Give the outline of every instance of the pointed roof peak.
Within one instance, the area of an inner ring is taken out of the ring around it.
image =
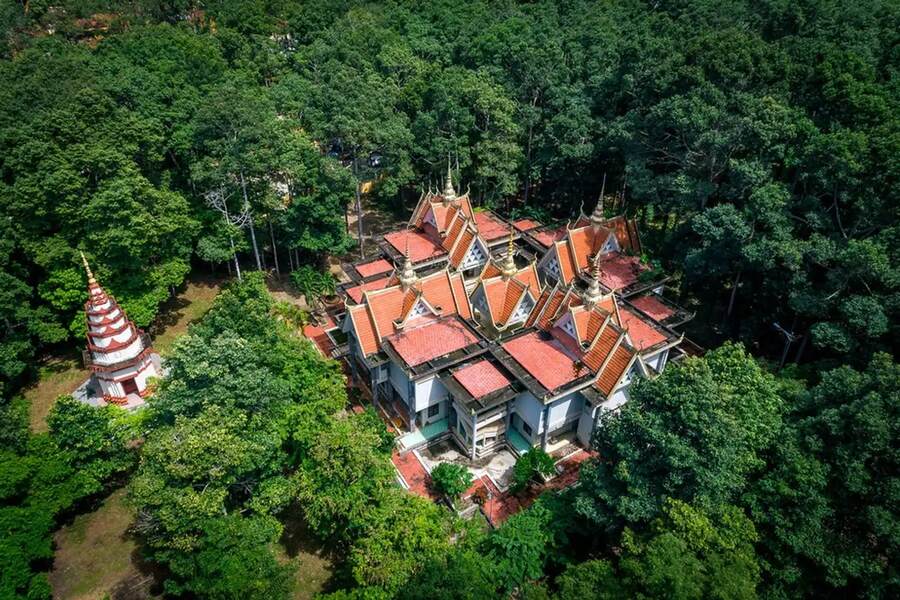
[[[598,253],[592,261],[591,272],[589,285],[583,297],[585,305],[591,307],[595,305],[604,297],[600,285],[600,280]]]
[[[510,225],[507,253],[501,267],[501,272],[504,279],[508,279],[514,276],[517,272],[515,261],[514,230],[514,228]]]
[[[598,228],[602,226],[605,221],[604,210],[604,200],[605,192],[606,174],[604,173],[603,181],[599,198],[594,210],[590,218],[591,223],[593,226]]]
[[[88,262],[83,252],[79,250],[86,273],[88,277],[88,281],[89,285],[92,284],[96,284],[97,282],[92,272]]]
[[[443,197],[445,204],[450,202],[456,199],[456,192],[453,186],[452,178],[451,163],[450,158],[448,154],[447,172],[446,174],[443,192]]]
[[[399,274],[399,280],[402,290],[408,290],[417,281],[417,277],[415,273],[409,252],[409,233],[407,230],[407,235],[405,241],[405,246],[404,259],[401,272]]]

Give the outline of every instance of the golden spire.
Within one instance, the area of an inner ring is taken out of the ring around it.
[[[513,277],[517,271],[517,268],[515,263],[514,230],[511,224],[510,226],[507,253],[501,268],[502,276],[506,279]]]
[[[88,277],[88,284],[95,284],[97,283],[92,272],[84,253],[80,251],[80,253],[83,263],[85,269]]]
[[[597,204],[590,218],[591,224],[596,228],[601,227],[605,221],[604,210],[604,198],[605,190],[606,174],[604,173],[603,181],[600,194]]]
[[[407,290],[414,284],[417,279],[409,253],[409,231],[407,231],[405,241],[406,243],[404,257],[404,261],[401,272],[399,276],[399,281],[402,289]]]
[[[451,163],[450,157],[448,153],[448,163],[443,194],[444,203],[447,203],[456,199],[456,192],[453,186],[452,180]]]
[[[594,257],[591,273],[590,283],[584,295],[583,300],[588,307],[591,307],[598,303],[603,297],[600,287],[599,276],[600,278],[599,267],[599,253]]]

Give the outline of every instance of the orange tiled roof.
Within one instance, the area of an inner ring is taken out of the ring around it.
[[[555,288],[551,289],[546,289],[542,292],[537,301],[525,323],[526,328],[532,326],[537,320],[547,303],[551,295],[555,292]]]
[[[560,277],[564,284],[568,284],[572,282],[577,274],[569,246],[565,241],[559,241],[554,244],[559,264]]]
[[[453,247],[464,227],[466,223],[466,219],[460,215],[455,218],[449,229],[447,234],[442,241],[442,246],[449,252]]]
[[[615,350],[601,373],[595,386],[608,397],[611,394],[615,386],[625,373],[631,364],[636,355],[633,350],[624,344],[620,344]]]
[[[471,312],[460,275],[441,270],[419,279],[413,287],[406,291],[399,286],[393,286],[378,290],[364,293],[362,304],[350,308],[351,322],[361,346],[366,355],[377,352],[383,339],[395,333],[397,329],[395,322],[403,322],[408,316],[415,304],[416,299],[420,297],[443,316],[460,315],[465,318],[471,318]]]
[[[368,310],[365,306],[361,305],[348,308],[348,314],[351,320],[351,324],[356,334],[356,337],[364,355],[368,355],[378,350],[378,336],[376,332]]]
[[[621,336],[621,331],[611,328],[608,323],[602,329],[591,347],[584,355],[583,361],[591,370],[596,372],[600,369]]]
[[[475,234],[468,228],[465,228],[457,241],[451,254],[449,262],[454,268],[458,268],[464,259],[475,238]]]

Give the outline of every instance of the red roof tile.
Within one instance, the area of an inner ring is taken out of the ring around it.
[[[642,265],[637,257],[616,253],[600,260],[600,282],[609,289],[618,290],[629,286],[637,282],[640,273],[648,269],[646,266]]]
[[[395,250],[401,254],[406,253],[407,243],[408,240],[410,259],[415,263],[444,255],[446,252],[429,237],[425,234],[418,231],[404,231],[390,232],[384,236],[385,240],[393,246]]]
[[[583,367],[576,367],[576,363],[558,340],[554,339],[545,339],[537,332],[532,332],[503,343],[502,347],[533,377],[545,388],[549,390],[554,390],[588,373]]]
[[[488,360],[483,359],[464,367],[455,372],[453,376],[473,397],[477,399],[510,385],[509,379]]]
[[[565,238],[567,230],[565,225],[564,225],[555,229],[533,232],[530,235],[540,244],[548,248],[555,242]]]
[[[667,336],[655,328],[638,315],[624,307],[620,312],[622,323],[622,327],[628,330],[628,334],[634,346],[639,350],[646,349],[666,340]]]
[[[483,239],[490,241],[509,236],[509,226],[489,211],[480,211],[475,213],[474,219],[479,233]]]
[[[354,302],[358,304],[362,302],[364,292],[369,291],[382,289],[390,285],[391,278],[389,275],[381,278],[345,289],[346,293]]]
[[[363,277],[369,277],[374,275],[388,272],[393,269],[393,265],[385,259],[380,259],[355,265],[357,272]]]
[[[673,309],[661,301],[654,294],[649,294],[635,299],[631,301],[633,305],[657,321],[663,321],[676,313]]]
[[[524,232],[541,226],[540,222],[530,219],[524,218],[526,219],[520,219],[513,222],[513,226],[520,232]]]
[[[411,328],[406,328],[393,336],[389,336],[386,340],[408,365],[413,367],[476,343],[477,339],[457,317],[446,319],[424,319],[421,325],[417,324]]]

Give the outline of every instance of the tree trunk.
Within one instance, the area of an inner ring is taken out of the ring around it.
[[[734,281],[725,317],[725,322],[731,317],[735,302],[736,298],[737,290],[739,286],[742,276],[743,270],[741,269],[737,274]]]
[[[356,200],[357,220],[357,224],[359,247],[360,258],[364,258],[363,225],[363,220],[361,201],[361,187],[357,171],[357,158],[354,153],[353,166],[353,170],[356,181]]]
[[[802,357],[804,353],[810,334],[808,330],[805,335],[803,335],[800,345],[794,358],[794,363],[799,365]]]
[[[289,263],[289,268],[292,273],[295,270],[293,257],[293,253],[292,249],[288,248],[287,255],[288,255]]]
[[[270,236],[272,247],[274,263],[276,273],[280,278],[280,268],[278,260],[277,252],[277,248],[274,235],[274,229],[270,218],[268,222]]]
[[[236,271],[239,281],[242,281],[242,277],[233,239],[234,238],[230,236],[229,238]]]
[[[255,259],[259,271],[263,269],[255,234],[255,229],[253,221],[252,211],[250,211],[250,206],[246,188],[246,183],[242,168],[240,174],[240,180],[245,206],[250,214],[249,220],[251,236]]]

